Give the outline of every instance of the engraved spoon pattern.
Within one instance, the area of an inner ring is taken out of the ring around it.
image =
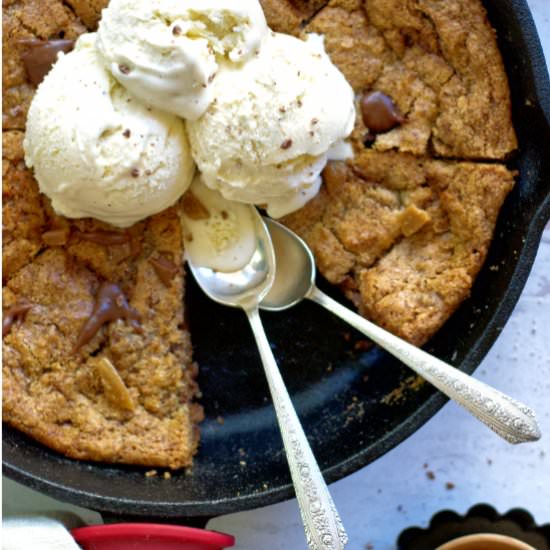
[[[259,313],[259,303],[268,293],[275,278],[276,260],[269,232],[261,217],[255,208],[250,207],[251,214],[254,218],[256,241],[255,251],[246,265],[237,271],[231,272],[224,272],[196,265],[191,257],[187,258],[190,269],[202,290],[212,299],[220,304],[242,308],[246,313],[257,343],[273,401],[303,523],[309,550],[343,550],[349,541],[329,491],[309,444],[278,368],[262,325]]]
[[[282,311],[307,298],[321,305],[345,321],[396,357],[432,384],[448,397],[454,400],[507,441],[514,444],[538,440],[541,436],[534,410],[484,383],[471,377],[441,360],[414,346],[358,315],[323,293],[315,285],[316,272],[313,254],[305,242],[290,230],[277,222],[265,218],[271,234],[277,261],[277,274],[270,291],[260,304],[261,309],[272,311]]]

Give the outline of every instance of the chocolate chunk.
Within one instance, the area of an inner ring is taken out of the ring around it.
[[[209,211],[191,191],[188,191],[183,198],[182,205],[185,215],[189,218],[193,220],[199,220],[208,219],[210,215]]]
[[[3,329],[2,336],[3,338],[10,333],[13,325],[16,321],[19,322],[23,321],[26,314],[34,305],[27,303],[21,303],[13,306],[3,313]]]
[[[21,41],[30,48],[21,57],[29,78],[32,83],[36,86],[40,84],[57,59],[57,54],[62,51],[66,53],[72,50],[74,46],[74,40],[61,39],[47,40],[41,40],[34,39]]]
[[[292,141],[291,139],[286,139],[281,145],[281,149],[285,150],[290,148],[291,147],[293,142]]]
[[[104,246],[119,245],[130,242],[130,235],[124,232],[106,231],[97,230],[92,232],[85,232],[75,231],[74,236],[82,240],[96,243]]]
[[[347,177],[347,171],[345,163],[340,161],[336,161],[332,162],[329,162],[323,171],[322,175],[325,182],[330,185],[341,185],[346,181]]]
[[[129,66],[124,64],[119,64],[118,68],[121,73],[126,75],[130,73],[130,69],[131,70]]]
[[[377,91],[363,96],[360,103],[363,121],[366,127],[373,133],[381,133],[386,132],[398,125],[404,123],[406,119],[402,115],[397,107],[391,98],[382,92]]]
[[[125,129],[123,133],[123,136],[127,138],[130,138],[131,134],[131,130],[129,129]]]
[[[157,275],[164,285],[168,287],[170,286],[173,279],[179,270],[177,266],[172,262],[163,256],[159,256],[155,258],[149,258],[149,261],[153,267]]]
[[[128,302],[122,291],[115,283],[103,282],[99,288],[92,313],[82,328],[72,352],[76,353],[79,349],[90,341],[104,324],[111,321],[121,319],[126,319],[138,332],[142,332],[140,324],[141,316]]]
[[[181,35],[182,31],[181,27],[177,25],[175,25],[172,30],[172,34],[175,36]]]
[[[63,246],[67,243],[69,236],[69,229],[53,229],[48,231],[47,231],[42,234],[42,241],[48,246]]]
[[[375,134],[370,131],[369,131],[367,132],[366,132],[363,138],[363,145],[367,148],[371,148],[374,143],[376,139],[376,134]]]

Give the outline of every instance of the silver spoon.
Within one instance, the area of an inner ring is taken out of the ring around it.
[[[202,290],[213,300],[221,304],[241,308],[246,312],[259,350],[275,409],[303,523],[308,545],[311,550],[343,550],[348,539],[328,489],[296,413],[272,352],[259,316],[259,303],[268,294],[275,278],[275,256],[269,232],[257,210],[250,207],[254,220],[256,239],[256,248],[248,264],[238,271],[230,272],[223,272],[193,264],[192,258],[187,258],[190,269]]]
[[[444,394],[461,405],[495,432],[510,443],[518,443],[539,440],[541,434],[532,409],[480,381],[475,379],[372,323],[343,306],[319,290],[315,285],[316,272],[313,254],[305,242],[289,229],[274,221],[266,218],[276,253],[277,271],[275,281],[271,289],[260,305],[261,309],[272,311],[281,311],[290,307],[307,298],[321,305],[345,321],[396,357],[432,384]]]

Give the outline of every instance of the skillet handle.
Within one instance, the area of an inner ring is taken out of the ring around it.
[[[343,550],[349,540],[347,536],[329,491],[300,422],[277,365],[264,331],[257,306],[245,310],[257,343],[271,394],[297,499],[301,514],[309,550]]]
[[[514,444],[538,440],[541,436],[534,411],[528,407],[482,382],[471,377],[457,369],[365,319],[334,300],[314,286],[306,297],[321,305],[345,321],[400,360],[450,398],[458,403],[505,440]]]

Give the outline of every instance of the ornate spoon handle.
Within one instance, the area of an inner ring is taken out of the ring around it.
[[[305,531],[309,550],[342,550],[348,542],[348,538],[327,487],[304,432],[274,358],[263,328],[257,308],[246,310],[260,353],[275,409]]]
[[[536,420],[534,410],[482,382],[473,378],[372,323],[338,303],[313,286],[307,297],[313,301],[321,305],[354,327],[400,360],[450,398],[457,402],[504,439],[511,443],[518,443],[538,440],[541,436]]]

